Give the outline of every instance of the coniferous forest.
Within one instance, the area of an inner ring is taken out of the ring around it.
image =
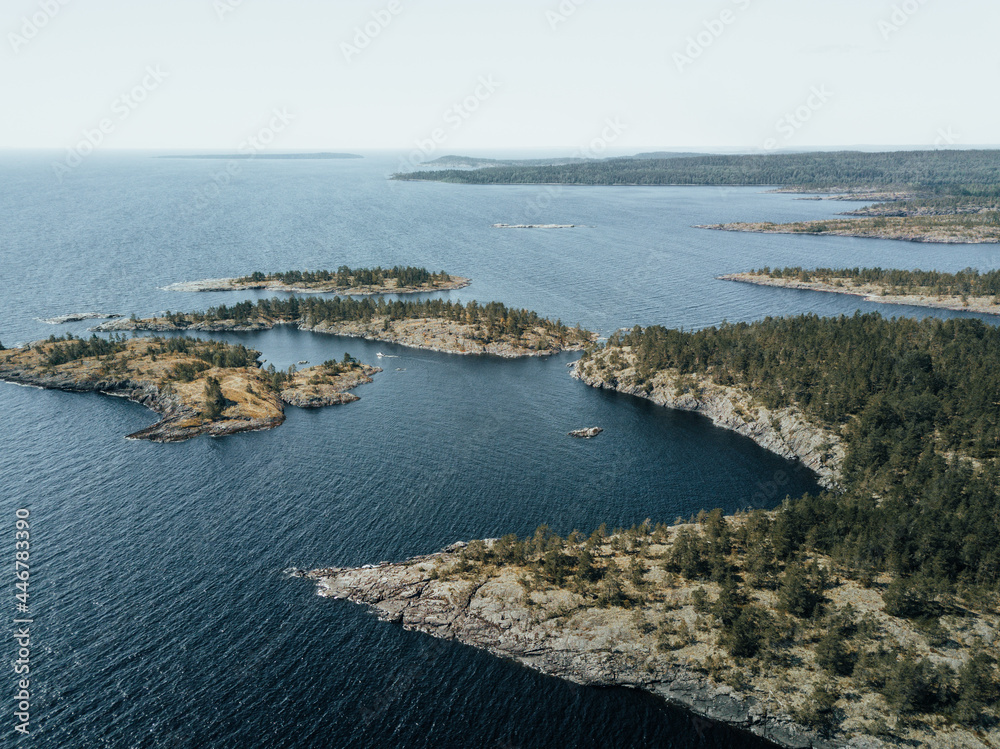
[[[752,273],[778,279],[788,279],[806,282],[817,281],[849,280],[857,284],[870,284],[884,287],[892,293],[904,294],[919,293],[954,296],[1000,296],[1000,269],[981,273],[975,269],[969,268],[953,273],[936,271],[909,270],[874,268],[847,268],[837,269],[827,268],[805,269],[801,267],[765,268]]]
[[[388,280],[395,280],[398,286],[407,287],[448,282],[452,277],[444,271],[432,272],[422,267],[404,266],[365,268],[354,269],[342,264],[337,270],[300,271],[296,270],[281,272],[265,273],[257,271],[236,280],[240,283],[265,283],[269,281],[276,281],[289,285],[306,285],[335,283],[343,288],[382,285]]]
[[[842,432],[847,448],[840,491],[786,500],[770,528],[771,542],[783,559],[811,549],[831,555],[856,575],[867,576],[883,571],[895,574],[915,601],[928,600],[938,593],[1000,589],[1000,537],[998,451],[1000,444],[1000,329],[973,319],[887,319],[877,314],[857,314],[853,317],[823,318],[812,315],[727,325],[689,333],[655,326],[614,335],[606,347],[630,347],[636,357],[640,385],[662,369],[708,376],[718,384],[738,386],[766,407],[799,406],[809,419]]]

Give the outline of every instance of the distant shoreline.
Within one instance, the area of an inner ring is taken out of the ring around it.
[[[154,158],[173,159],[227,159],[254,160],[258,159],[265,160],[292,160],[299,159],[322,160],[359,159],[365,158],[361,155],[349,153],[316,153],[294,154],[247,154],[237,153],[235,154],[193,154],[159,155]]]
[[[803,281],[785,278],[777,278],[751,273],[735,273],[718,276],[717,280],[730,281],[770,287],[830,293],[860,297],[866,302],[903,305],[985,314],[1000,316],[1000,307],[994,304],[992,296],[987,297],[967,296],[965,304],[959,296],[945,295],[939,297],[928,294],[888,294],[888,287],[874,284],[835,286],[832,282],[820,281]],[[830,279],[834,281],[839,280],[846,284],[844,279]]]

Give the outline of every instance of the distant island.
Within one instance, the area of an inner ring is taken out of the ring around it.
[[[498,223],[493,224],[493,228],[512,229],[562,229],[577,228],[577,225],[573,224],[511,224]]]
[[[889,304],[897,304],[1000,315],[1000,271],[990,271],[982,274],[973,269],[952,273],[874,268],[833,269],[823,268],[812,270],[796,267],[779,269],[766,269],[722,275],[719,279],[781,288],[827,292],[864,297],[865,301]]]
[[[341,266],[335,271],[291,271],[264,273],[259,271],[237,278],[209,279],[191,282],[182,282],[169,285],[165,289],[170,291],[197,292],[260,290],[305,293],[332,293],[346,295],[405,294],[458,289],[466,287],[471,283],[470,279],[451,275],[444,271],[432,272],[424,268],[396,266],[384,269],[380,267],[353,269],[347,266]]]
[[[443,167],[476,168],[498,166],[521,166],[554,165],[584,163],[588,159],[581,157],[556,157],[545,159],[499,159],[459,156],[460,155],[447,155],[424,163],[422,167]]]
[[[307,160],[348,159],[360,159],[365,157],[358,154],[329,152],[319,152],[315,153],[261,153],[209,154],[161,155],[157,158],[176,159],[221,159],[230,160],[235,159],[258,160]]]
[[[292,297],[285,299],[275,298],[215,307],[205,312],[167,314],[158,318],[112,320],[93,329],[98,332],[131,331],[251,331],[268,330],[279,325],[293,325],[300,330],[389,342],[411,347],[456,354],[489,354],[502,357],[545,356],[565,350],[579,350],[594,340],[595,334],[577,327],[569,328],[561,322],[542,318],[532,311],[509,308],[498,302],[483,304],[473,301],[465,304],[437,299],[414,301],[375,299]]]
[[[0,344],[0,380],[26,385],[77,392],[99,392],[129,398],[162,415],[160,421],[127,437],[164,443],[182,441],[203,434],[219,437],[240,432],[275,428],[285,420],[283,404],[310,407],[345,404],[359,399],[346,391],[372,381],[370,376],[382,369],[362,364],[345,355],[343,362],[330,361],[300,371],[263,369],[258,360],[261,353],[240,345],[186,338],[141,337],[129,340],[113,337],[109,340],[94,336],[87,340],[66,336],[33,343],[23,348],[5,349]]]
[[[549,164],[498,164],[475,169],[421,171],[396,174],[394,180],[427,180],[476,185],[552,184],[626,186],[653,185],[686,186],[756,186],[777,187],[783,192],[819,194],[846,200],[875,200],[879,203],[849,214],[850,218],[779,224],[771,222],[741,222],[698,226],[702,228],[763,233],[809,234],[948,243],[1000,243],[1000,150],[937,150],[933,151],[781,153],[746,155],[676,155],[652,153],[629,158],[587,160],[581,163]]]
[[[972,319],[889,319],[870,314],[833,318],[805,315],[685,332],[656,326],[617,332],[602,346],[589,346],[572,371],[585,384],[635,395],[669,407],[691,410],[815,469],[828,489],[820,495],[787,499],[774,511],[757,510],[725,517],[719,509],[668,525],[648,521],[633,528],[558,535],[544,525],[531,536],[460,542],[437,554],[361,568],[322,568],[299,574],[317,581],[319,594],[367,605],[383,620],[488,650],[548,674],[586,684],[640,688],[701,715],[742,728],[784,747],[965,747],[1000,744],[1000,680],[997,633],[1000,628],[1000,522],[996,517],[1000,395],[1000,329]],[[780,470],[762,493],[777,501],[790,477]]]
[[[438,167],[477,168],[507,166],[525,167],[548,166],[558,166],[570,164],[592,164],[607,161],[612,159],[598,159],[580,156],[527,159],[501,159],[463,156],[457,155],[448,155],[423,163],[422,167]],[[638,154],[631,158],[638,159],[658,159],[687,158],[703,155],[689,152],[651,152]]]

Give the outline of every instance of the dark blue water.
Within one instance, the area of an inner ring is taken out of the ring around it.
[[[673,413],[625,396],[592,390],[567,377],[572,354],[528,362],[459,357],[280,329],[228,338],[255,346],[278,366],[351,354],[370,362],[382,350],[384,371],[350,406],[308,412],[292,409],[278,430],[169,445],[125,441],[123,436],[155,421],[150,411],[118,399],[0,386],[0,569],[12,569],[14,509],[28,506],[32,524],[32,730],[34,747],[718,747],[758,745],[743,736],[704,724],[639,693],[573,686],[470,649],[381,624],[356,606],[318,598],[310,585],[281,574],[288,566],[356,565],[434,551],[456,540],[528,532],[544,522],[561,532],[673,519],[717,506],[729,511],[781,501],[767,484],[780,470],[794,475],[791,493],[816,489],[811,478],[745,440],[692,415]],[[692,224],[741,219],[802,219],[831,215],[851,204],[801,201],[752,189],[471,187],[387,182],[399,159],[371,153],[365,161],[244,161],[242,174],[205,201],[219,162],[96,155],[59,185],[44,154],[0,157],[0,340],[9,345],[87,326],[50,327],[35,319],[82,310],[138,313],[199,308],[253,294],[181,294],[158,290],[168,283],[261,270],[411,263],[471,276],[475,283],[452,298],[505,301],[606,333],[641,322],[690,327],[806,311],[828,314],[878,308],[848,297],[781,291],[713,281],[718,273],[768,265],[873,265],[951,269],[996,267],[995,250],[841,239],[743,235],[694,230]],[[529,221],[587,224],[567,231],[494,230],[491,223]],[[597,441],[571,440],[566,430],[597,424],[607,430]],[[3,586],[9,593],[5,621],[14,615],[12,575]],[[7,668],[2,694],[14,693],[13,677]],[[921,312],[892,306],[890,315]]]

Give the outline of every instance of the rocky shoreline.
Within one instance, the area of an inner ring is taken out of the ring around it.
[[[302,331],[391,343],[413,348],[457,355],[491,355],[503,358],[542,357],[565,351],[582,350],[586,344],[580,341],[560,342],[545,335],[544,331],[532,331],[519,342],[504,340],[484,342],[479,339],[473,326],[449,320],[429,318],[390,320],[376,317],[366,321],[325,322],[310,326],[307,322],[262,321],[239,323],[229,320],[177,324],[163,318],[143,320],[120,319],[107,322],[92,329],[96,332],[146,331],[153,332],[252,332],[269,330],[279,325],[291,325]],[[541,341],[548,341],[544,348],[540,347]]]
[[[774,624],[767,653],[733,654],[727,641],[722,584],[670,571],[675,550],[720,522],[721,515],[672,526],[645,524],[608,535],[599,530],[587,540],[575,533],[566,538],[493,539],[456,543],[437,553],[356,568],[331,567],[290,573],[316,582],[318,595],[365,606],[381,620],[442,639],[461,642],[551,676],[583,685],[640,689],[709,720],[753,734],[786,749],[877,749],[932,746],[936,749],[970,749],[1000,743],[1000,729],[994,721],[964,726],[942,716],[913,719],[894,714],[890,703],[864,680],[835,676],[823,665],[820,643],[831,619],[790,618],[777,591],[766,583],[744,586],[745,604]],[[854,636],[848,646],[876,653],[883,647],[916,655],[952,672],[986,646],[985,636],[996,632],[997,616],[980,612],[950,619],[943,640],[909,620],[888,613],[881,591],[887,580],[873,586],[833,574],[823,594],[829,617],[846,617],[868,633]],[[549,563],[552,554],[562,554],[576,566],[574,573],[552,576]],[[753,519],[744,513],[721,521],[734,536]],[[817,717],[817,690],[834,695],[824,708],[827,718]],[[729,559],[746,574],[748,546]],[[837,569],[832,559],[816,554],[812,560],[829,571]],[[580,571],[585,554],[588,573]]]
[[[41,372],[0,362],[0,381],[46,389],[80,393],[93,392],[124,398],[142,405],[158,414],[161,418],[155,424],[127,435],[127,439],[167,443],[184,441],[202,434],[220,437],[247,431],[267,430],[278,426],[285,420],[279,404],[275,401],[276,415],[260,417],[231,418],[205,422],[196,408],[184,402],[176,393],[166,392],[153,382],[122,377],[108,377],[97,379],[82,378],[70,372]]]
[[[961,296],[943,296],[939,297],[929,294],[890,294],[887,287],[882,287],[870,284],[856,286],[852,285],[850,279],[841,279],[842,286],[834,285],[835,278],[828,281],[802,281],[786,278],[774,278],[764,275],[749,273],[736,273],[717,276],[718,280],[730,281],[770,287],[831,293],[860,297],[866,302],[924,307],[994,315],[1000,315],[1000,308],[994,302],[994,297],[966,297],[964,301]]]
[[[592,387],[608,389],[646,399],[665,407],[698,413],[709,418],[714,424],[749,438],[762,447],[782,457],[800,462],[816,474],[820,484],[828,488],[836,487],[845,451],[840,435],[811,423],[796,408],[768,409],[755,403],[750,395],[736,388],[717,385],[706,377],[680,376],[676,373],[665,372],[657,374],[649,388],[637,384],[630,350],[615,348],[624,360],[624,366],[612,366],[607,350],[599,350],[571,365],[571,376]]]
[[[313,367],[295,373],[290,386],[281,390],[280,398],[283,403],[301,408],[317,408],[336,405],[342,405],[357,401],[359,397],[348,391],[361,385],[371,383],[373,375],[383,371],[381,367],[359,364],[349,370],[332,376],[323,374],[323,366]]]
[[[39,319],[39,321],[46,324],[57,325],[88,320],[105,319],[114,319],[122,317],[122,315],[115,313],[84,312],[82,313],[72,313],[49,318]]]
[[[567,591],[528,595],[513,570],[502,570],[496,576],[443,580],[437,571],[457,561],[465,543],[458,543],[439,553],[416,557],[402,563],[383,563],[355,569],[325,568],[298,574],[316,581],[318,595],[364,605],[382,620],[443,639],[454,640],[512,660],[540,672],[583,685],[627,687],[644,690],[704,718],[748,732],[787,749],[875,748],[884,744],[859,738],[851,740],[826,740],[793,719],[788,711],[776,711],[748,690],[741,692],[728,685],[715,682],[676,659],[658,655],[654,637],[635,630],[631,613],[620,609],[580,608]]]

